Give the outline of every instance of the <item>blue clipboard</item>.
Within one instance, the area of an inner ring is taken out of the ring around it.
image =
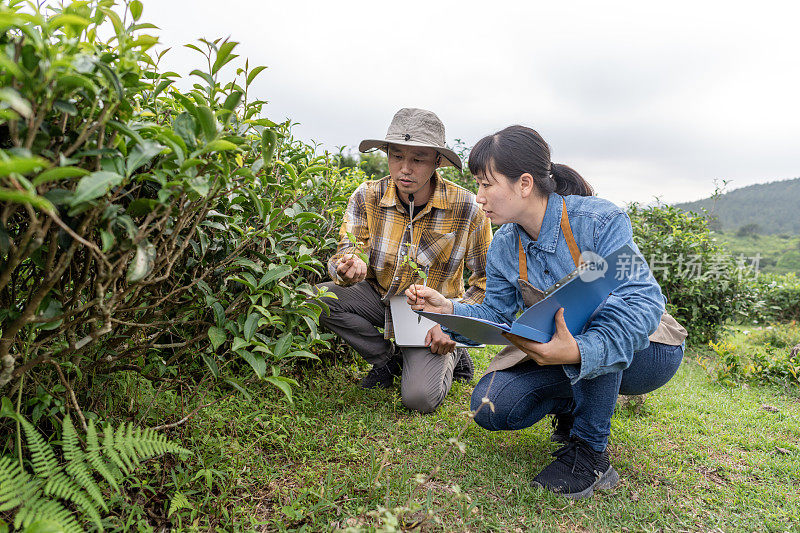
[[[584,264],[563,278],[546,291],[543,299],[526,310],[510,325],[497,323],[473,317],[425,312],[419,312],[423,316],[439,323],[460,335],[479,343],[501,345],[511,343],[501,335],[505,331],[538,342],[549,342],[555,332],[555,314],[563,306],[566,325],[573,336],[582,333],[614,290],[637,275],[646,262],[631,246],[625,245],[603,259],[595,253],[587,260],[587,254],[583,254]]]

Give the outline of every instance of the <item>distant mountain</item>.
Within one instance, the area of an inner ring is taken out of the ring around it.
[[[800,178],[787,180],[752,185],[733,190],[722,195],[715,200],[710,198],[693,202],[679,203],[674,206],[687,211],[701,212],[702,207],[718,218],[713,224],[715,230],[726,232],[746,232],[764,234],[800,234]]]

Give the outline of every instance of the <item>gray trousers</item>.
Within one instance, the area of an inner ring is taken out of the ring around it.
[[[320,318],[320,323],[339,336],[368,362],[378,366],[388,363],[397,348],[375,328],[385,326],[385,308],[380,296],[368,282],[363,281],[350,286],[339,286],[332,282],[321,283],[317,287],[325,287],[339,299],[327,298],[323,300],[330,307],[330,315],[323,313]],[[424,347],[399,347],[402,357],[401,396],[402,402],[408,409],[428,413],[432,412],[440,405],[451,388],[456,352],[439,355]]]

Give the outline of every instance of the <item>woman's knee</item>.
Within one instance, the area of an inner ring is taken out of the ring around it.
[[[652,392],[669,382],[679,368],[683,358],[684,350],[682,346],[665,345],[660,343],[651,342],[647,348],[635,354],[631,365],[623,373],[619,393],[625,395],[637,395]]]
[[[488,385],[484,377],[477,384],[472,393],[470,403],[470,409],[473,414],[473,420],[480,426],[485,429],[492,430],[496,430],[491,420],[491,411],[488,407],[488,405],[483,403],[483,399],[485,398],[488,391]]]

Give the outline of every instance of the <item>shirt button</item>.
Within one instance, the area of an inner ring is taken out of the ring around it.
[[[399,277],[395,277],[395,280],[399,280]]]
[[[549,270],[545,269],[544,272],[545,275],[549,275],[550,274]]]

